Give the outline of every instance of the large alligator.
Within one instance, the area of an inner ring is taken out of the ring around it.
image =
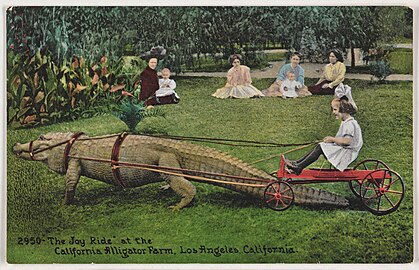
[[[277,180],[273,176],[249,165],[237,158],[211,148],[179,140],[140,135],[119,134],[96,137],[89,137],[81,133],[48,133],[31,142],[22,144],[18,143],[13,146],[13,152],[20,157],[29,160],[41,161],[55,172],[66,175],[66,183],[64,204],[73,203],[76,188],[81,175],[124,188],[132,188],[152,183],[165,181],[181,198],[180,202],[173,206],[174,209],[180,209],[188,205],[196,195],[196,189],[190,181],[200,181],[220,186],[260,198],[264,196],[265,185],[258,180],[261,179],[267,182]],[[340,206],[347,206],[348,202],[345,198],[328,192],[305,186],[293,186],[295,202],[301,204],[326,204]]]

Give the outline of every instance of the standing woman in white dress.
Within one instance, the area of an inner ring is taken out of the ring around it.
[[[343,96],[339,99],[334,99],[332,102],[332,112],[337,119],[341,120],[341,125],[335,137],[328,136],[323,139],[323,142],[317,144],[313,150],[301,158],[295,161],[285,160],[286,165],[289,170],[298,175],[306,167],[318,159],[322,153],[332,165],[340,171],[344,171],[352,161],[356,159],[363,144],[362,133],[359,125],[353,117],[353,115],[357,112],[352,102],[345,96]]]
[[[217,91],[211,95],[215,97],[224,99],[227,98],[242,98],[263,97],[264,95],[258,89],[251,85],[252,82],[250,74],[250,68],[244,65],[240,65],[242,58],[240,54],[234,54],[229,57],[229,60],[233,67],[228,71],[227,76],[227,81],[226,85],[222,88],[215,90]]]

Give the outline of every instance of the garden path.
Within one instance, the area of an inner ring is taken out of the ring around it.
[[[252,70],[251,73],[252,78],[276,78],[278,72],[280,68],[286,61],[279,61],[277,62],[269,62],[269,67],[259,70]],[[307,63],[302,63],[301,65],[305,71],[305,77],[310,78],[320,78],[321,71],[325,64]],[[186,72],[177,75],[180,76],[185,76],[208,77],[226,77],[226,72]],[[391,81],[413,81],[413,75],[405,74],[392,74],[387,77],[386,80]],[[373,76],[369,74],[347,73],[346,76],[347,79],[372,80]]]

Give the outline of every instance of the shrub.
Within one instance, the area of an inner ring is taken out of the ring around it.
[[[394,47],[392,46],[385,46],[383,47],[379,47],[370,49],[367,51],[365,51],[364,59],[368,65],[369,60],[370,61],[382,61],[388,58],[389,53],[394,50]]]
[[[377,61],[371,64],[370,65],[370,73],[380,81],[378,82],[383,82],[387,76],[388,76],[393,73],[387,61],[383,60],[380,61]]]

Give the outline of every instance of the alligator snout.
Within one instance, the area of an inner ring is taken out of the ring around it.
[[[20,143],[15,143],[17,144],[14,144],[12,148],[12,152],[18,156],[20,156],[21,155],[23,151],[22,146]]]

